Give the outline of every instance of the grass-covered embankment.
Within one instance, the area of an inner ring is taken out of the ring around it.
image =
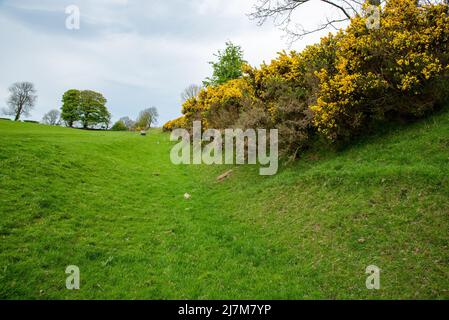
[[[449,114],[445,112],[418,123],[366,139],[341,152],[319,153],[310,152],[294,165],[282,168],[275,177],[261,177],[254,166],[237,166],[230,178],[221,183],[216,182],[216,176],[228,168],[223,166],[174,166],[169,159],[170,144],[168,135],[155,130],[145,138],[133,133],[94,132],[5,121],[0,122],[0,298],[65,299],[139,298],[143,299],[264,298],[285,299],[320,298],[449,298]],[[371,263],[381,268],[381,289],[377,291],[366,290],[364,269]],[[81,271],[81,290],[72,292],[65,288],[66,265],[78,265]],[[188,201],[182,197],[186,191],[193,196]]]

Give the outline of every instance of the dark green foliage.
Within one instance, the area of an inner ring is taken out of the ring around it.
[[[74,123],[80,119],[80,108],[79,110],[81,99],[81,92],[75,89],[71,89],[64,93],[62,100],[63,104],[61,110],[61,119],[63,119],[69,127],[73,127]]]
[[[111,116],[105,105],[107,101],[102,94],[90,90],[86,90],[81,92],[80,110],[80,121],[83,128],[94,127],[100,125],[104,128],[107,128],[109,125]]]
[[[62,100],[63,104],[61,110],[61,118],[66,122],[69,127],[73,127],[74,124],[79,121],[84,129],[90,128],[94,128],[99,126],[104,129],[108,128],[111,116],[106,106],[105,105],[107,101],[101,93],[89,90],[79,91],[81,90],[71,89],[64,94]]]

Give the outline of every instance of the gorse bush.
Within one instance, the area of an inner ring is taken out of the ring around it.
[[[197,96],[189,99],[183,104],[183,118],[165,126],[168,131],[175,127],[190,127],[193,120],[201,120],[205,128],[250,127],[279,128],[281,152],[296,156],[300,150],[307,148],[315,138],[323,137],[332,142],[343,141],[364,133],[379,122],[392,119],[421,117],[434,110],[449,98],[449,9],[447,3],[419,5],[415,0],[389,0],[381,10],[380,28],[367,28],[367,15],[355,16],[346,30],[323,37],[318,44],[309,46],[301,52],[283,52],[274,60],[257,68],[244,64],[242,68],[242,77],[202,89]]]
[[[171,131],[178,128],[187,128],[186,118],[185,116],[181,116],[181,117],[171,120],[167,122],[163,125],[163,131]]]
[[[316,102],[310,107],[314,113],[314,124],[320,132],[333,140],[349,137],[360,132],[374,120],[382,120],[397,116],[410,116],[419,117],[432,110],[447,98],[448,90],[447,82],[449,73],[448,62],[449,26],[448,5],[429,5],[419,6],[413,0],[390,0],[382,11],[379,29],[367,30],[366,19],[362,17],[355,17],[345,32],[340,32],[337,36],[337,47],[334,73],[323,70],[317,72],[320,84]]]
[[[219,86],[211,86],[202,88],[199,92],[197,97],[191,98],[184,102],[182,111],[186,118],[187,125],[190,126],[193,120],[201,120],[204,128],[212,128],[221,129],[231,127],[238,119],[242,111],[245,100],[254,96],[252,87],[244,77],[239,79],[231,80]]]

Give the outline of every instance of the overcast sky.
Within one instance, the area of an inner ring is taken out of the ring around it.
[[[180,94],[185,87],[192,83],[200,84],[203,79],[211,75],[211,68],[207,62],[213,59],[213,54],[229,40],[242,46],[247,61],[253,66],[257,66],[276,57],[276,53],[288,47],[282,33],[270,21],[261,27],[247,17],[256,0],[167,0],[163,1],[149,0],[0,0],[0,109],[6,105],[9,85],[18,81],[32,81],[38,90],[38,102],[29,119],[40,120],[47,111],[60,108],[62,94],[70,88],[95,90],[102,93],[108,100],[107,105],[115,120],[123,116],[136,117],[139,111],[147,107],[156,106],[160,114],[159,125],[180,115],[181,105]],[[312,3],[304,13],[296,17],[302,24],[315,25],[322,19],[322,8]],[[80,30],[70,30],[66,28],[66,8],[70,5],[77,5],[81,11]],[[300,50],[308,44],[317,42],[322,33],[310,36],[293,44],[292,49]]]

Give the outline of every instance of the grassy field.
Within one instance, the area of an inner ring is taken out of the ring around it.
[[[244,299],[426,298],[449,298],[449,112],[443,112],[422,122],[396,128],[365,139],[342,151],[321,153],[309,152],[295,165],[283,166],[275,177],[260,177],[256,166],[236,166],[231,177],[220,184],[215,178],[231,166],[174,166],[169,159],[170,144],[168,135],[154,130],[146,138],[134,133],[96,132],[5,121],[0,122],[0,299]],[[81,271],[81,290],[70,291],[65,288],[66,265],[78,265]],[[366,290],[365,267],[373,264],[381,268],[381,290]],[[186,201],[183,196],[187,192],[193,196]]]

